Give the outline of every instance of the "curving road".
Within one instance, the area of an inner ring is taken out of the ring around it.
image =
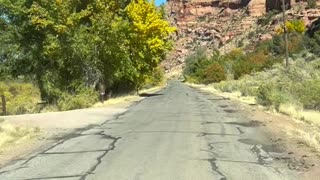
[[[92,180],[229,180],[262,180],[295,179],[296,175],[286,169],[285,165],[273,160],[271,156],[274,150],[266,145],[268,135],[259,130],[259,123],[249,118],[232,104],[230,100],[212,95],[205,94],[186,86],[179,82],[170,82],[166,89],[152,95],[129,109],[126,113],[120,114],[112,120],[106,121],[103,125],[88,127],[66,137],[45,151],[36,153],[25,160],[21,160],[0,170],[0,180],[23,180],[50,179],[77,180],[81,179]]]

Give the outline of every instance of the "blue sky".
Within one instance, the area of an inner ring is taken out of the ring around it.
[[[157,6],[158,5],[159,5],[166,2],[166,0],[155,0]]]

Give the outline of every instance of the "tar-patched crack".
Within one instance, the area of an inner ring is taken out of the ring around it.
[[[272,161],[272,159],[269,154],[262,149],[262,145],[254,145],[251,149],[252,152],[257,155],[258,163],[258,164],[263,165],[268,164],[266,163]]]
[[[219,179],[222,180],[227,180],[226,176],[219,170],[219,168],[216,163],[216,158],[210,158],[212,159],[208,159],[208,161],[210,164],[212,171],[216,172],[220,177]]]
[[[244,134],[245,133],[240,127],[236,127],[236,128],[239,132],[240,134]]]
[[[112,142],[109,147],[109,148],[105,150],[105,152],[100,155],[97,159],[97,163],[91,167],[89,171],[87,171],[87,173],[81,177],[81,180],[85,180],[88,175],[92,174],[101,163],[102,162],[102,158],[106,156],[109,152],[114,150],[116,147],[116,145],[117,141],[122,137],[115,137],[108,135],[103,134],[104,136],[104,138],[112,140]]]

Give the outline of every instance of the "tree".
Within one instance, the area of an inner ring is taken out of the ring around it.
[[[43,99],[51,103],[56,103],[60,96],[66,94],[77,94],[84,87],[94,89],[99,87],[103,90],[112,88],[114,84],[128,83],[140,88],[144,81],[159,64],[160,60],[164,58],[166,52],[169,47],[169,34],[175,30],[164,19],[156,8],[154,2],[122,0],[89,0],[85,1],[65,0],[46,1],[42,0],[0,0],[0,31],[1,43],[0,60],[5,63],[5,68],[15,77],[21,76],[30,78],[38,85]]]
[[[171,27],[168,22],[162,19],[162,15],[157,9],[153,1],[150,2],[146,0],[137,0],[131,2],[127,7],[126,11],[130,22],[129,47],[130,47],[130,60],[132,64],[133,69],[130,70],[133,74],[133,81],[135,82],[137,90],[142,86],[148,75],[150,75],[164,57],[166,51],[170,48],[170,44],[168,40],[170,34],[175,31],[175,28]]]

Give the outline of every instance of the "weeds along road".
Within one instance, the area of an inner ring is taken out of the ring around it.
[[[112,120],[106,121],[103,125],[90,127],[68,136],[45,151],[36,153],[25,160],[21,160],[0,170],[0,180],[20,180],[53,179],[74,180],[78,179],[97,180],[224,180],[230,179],[243,180],[258,180],[297,179],[293,171],[288,171],[286,165],[273,160],[270,156],[276,149],[270,148],[265,144],[268,134],[262,132],[252,120],[233,107],[227,99],[212,95],[204,94],[181,83],[175,81],[169,83],[167,88],[147,98],[131,108],[125,113]]]

